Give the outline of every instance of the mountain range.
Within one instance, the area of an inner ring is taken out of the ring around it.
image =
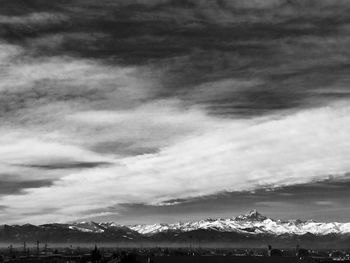
[[[327,223],[310,220],[289,220],[285,221],[272,219],[260,214],[256,209],[246,214],[226,219],[208,219],[183,223],[167,224],[135,225],[124,225],[111,222],[78,222],[63,224],[47,224],[35,226],[30,224],[22,225],[1,225],[0,230],[0,242],[18,242],[39,240],[49,243],[131,243],[168,243],[186,244],[193,243],[199,245],[210,244],[229,244],[237,246],[261,246],[270,243],[288,246],[303,243],[310,246],[344,247],[350,242],[350,223],[331,222]]]

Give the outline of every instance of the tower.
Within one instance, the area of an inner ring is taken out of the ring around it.
[[[35,241],[36,245],[37,254],[38,256],[40,251],[39,250],[40,241],[36,241],[36,243]]]

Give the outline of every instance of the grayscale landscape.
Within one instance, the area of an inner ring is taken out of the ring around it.
[[[0,262],[64,263],[177,262],[313,262],[350,261],[350,13],[350,2],[346,0],[0,0]]]

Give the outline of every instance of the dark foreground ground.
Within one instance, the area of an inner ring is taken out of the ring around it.
[[[328,249],[312,250],[304,249],[299,247],[295,248],[277,249],[270,246],[267,248],[258,248],[252,249],[234,248],[169,248],[157,247],[151,248],[105,247],[74,247],[71,245],[63,247],[49,247],[46,243],[43,247],[39,244],[35,247],[29,247],[24,243],[22,248],[10,245],[6,248],[0,248],[0,263],[334,263],[339,262],[350,263],[350,250],[338,250]]]
[[[325,263],[347,262],[346,263],[350,262],[349,260],[339,261],[334,261],[333,259],[319,258],[308,258],[302,259],[295,257],[265,257],[243,256],[179,256],[167,257],[154,257],[151,262],[158,263],[304,263],[302,262],[309,263],[313,262],[318,263],[322,262]],[[148,262],[147,258],[141,258],[137,261],[144,263]]]
[[[159,256],[150,258],[143,256],[139,256],[134,258],[120,259],[112,259],[108,261],[101,261],[85,260],[81,261],[81,259],[74,257],[54,258],[56,259],[48,258],[26,258],[8,259],[1,262],[14,263],[89,263],[87,262],[94,263],[164,263],[335,263],[340,262],[349,263],[350,260],[335,260],[331,258],[306,258],[302,259],[295,257],[282,257],[278,258],[270,257],[241,256]]]

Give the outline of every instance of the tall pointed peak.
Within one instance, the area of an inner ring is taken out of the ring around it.
[[[249,212],[249,213],[242,215],[239,216],[234,219],[239,220],[243,220],[258,221],[262,221],[266,219],[267,219],[267,217],[261,214],[255,209],[254,209]]]

